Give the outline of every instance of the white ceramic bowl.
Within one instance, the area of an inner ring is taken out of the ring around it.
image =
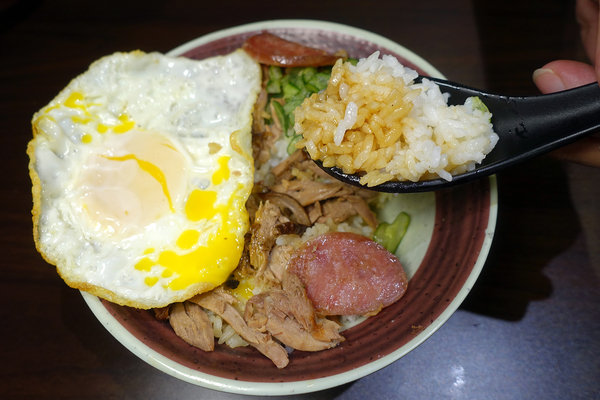
[[[497,211],[497,189],[495,176],[434,193],[401,195],[388,210],[392,215],[403,209],[412,216],[411,225],[397,252],[410,280],[406,296],[363,323],[344,332],[346,340],[336,348],[319,352],[292,352],[288,366],[280,370],[251,347],[232,349],[219,345],[214,352],[207,353],[186,344],[174,334],[168,323],[157,321],[151,312],[118,306],[82,292],[83,297],[97,318],[116,339],[144,361],[179,379],[211,389],[242,394],[265,395],[280,395],[318,391],[353,381],[382,368],[399,359],[428,338],[451,316],[467,295],[482,269],[492,241]],[[246,38],[265,29],[292,40],[333,51],[343,48],[353,57],[366,57],[376,50],[397,56],[402,63],[416,69],[422,74],[442,77],[441,73],[419,56],[398,44],[378,35],[359,29],[330,22],[303,20],[277,20],[248,24],[212,33],[177,47],[168,54],[200,59],[217,54],[224,54],[239,48]]]

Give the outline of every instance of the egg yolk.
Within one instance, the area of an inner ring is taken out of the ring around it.
[[[113,127],[113,131],[116,133],[124,133],[134,128],[135,124],[135,122],[130,120],[128,116],[126,114],[122,114],[118,117],[119,123]]]
[[[230,171],[228,166],[228,162],[231,157],[225,156],[221,156],[218,160],[218,168],[215,172],[212,177],[212,181],[213,185],[217,185],[223,182],[223,181],[227,181],[230,177]]]
[[[207,220],[205,226],[213,227],[212,231],[208,229],[203,233],[208,233],[206,241],[202,243],[197,243],[200,237],[200,232],[193,230],[184,231],[179,237],[176,243],[179,249],[171,249],[158,252],[154,257],[148,256],[144,257],[136,264],[135,268],[141,271],[150,271],[156,264],[163,268],[162,277],[176,276],[166,286],[173,290],[182,290],[197,282],[202,282],[215,287],[225,281],[231,272],[237,265],[241,256],[244,245],[244,239],[240,232],[245,232],[247,225],[247,212],[242,197],[235,193],[230,197],[227,204],[216,204],[216,192],[209,190],[201,190],[197,189],[190,194],[186,203],[186,214],[190,220],[197,218]],[[154,285],[157,281],[145,281],[150,286]],[[236,191],[243,189],[241,184]],[[186,252],[178,250],[191,250]]]
[[[174,211],[172,200],[168,189],[166,177],[160,168],[156,165],[151,162],[144,160],[139,159],[138,157],[132,154],[128,154],[123,156],[105,156],[108,160],[119,161],[127,161],[131,160],[136,162],[138,164],[138,168],[143,171],[150,175],[161,187],[163,193],[169,205],[169,208],[173,213]]]
[[[237,265],[242,254],[244,243],[243,232],[247,231],[248,217],[243,197],[238,194],[244,187],[239,185],[226,203],[218,203],[216,190],[215,182],[220,183],[229,178],[229,169],[228,165],[229,157],[223,156],[218,159],[219,166],[212,175],[213,186],[206,190],[196,189],[191,192],[187,199],[185,206],[186,218],[193,222],[201,222],[205,228],[202,235],[196,230],[192,229],[182,232],[176,243],[178,249],[168,249],[157,252],[151,256],[149,251],[134,267],[141,271],[150,271],[154,267],[159,265],[162,269],[162,277],[173,277],[166,286],[173,290],[182,290],[197,282],[201,282],[215,287],[225,281],[231,272]],[[148,286],[154,286],[159,280],[145,280]],[[202,238],[202,243],[197,243]]]
[[[83,94],[78,92],[74,92],[69,95],[69,97],[65,100],[64,105],[69,108],[73,108],[80,109],[86,112],[87,112],[87,108],[84,102],[85,99]]]
[[[216,211],[214,208],[214,203],[216,202],[217,196],[216,191],[194,189],[190,194],[185,206],[186,217],[191,221],[199,221],[203,219],[210,219],[215,215]]]
[[[165,214],[175,212],[174,204],[184,199],[186,184],[186,161],[167,138],[160,134],[131,130],[121,135],[112,135],[104,144],[97,153],[89,157],[77,180],[81,208],[92,228],[115,238],[123,238],[139,232]]]
[[[197,242],[201,234],[196,230],[189,229],[183,232],[178,239],[176,243],[179,248],[186,250],[192,248]]]
[[[253,277],[240,277],[238,286],[234,289],[229,289],[229,292],[233,294],[236,297],[243,303],[247,302],[254,294],[255,283]]]
[[[127,114],[121,114],[117,116],[117,122],[111,125],[107,125],[99,121],[93,107],[102,105],[89,102],[85,95],[79,92],[73,92],[64,100],[63,104],[66,108],[74,110],[77,114],[70,116],[74,124],[90,126],[93,131],[102,134],[106,133],[110,129],[113,133],[120,134],[126,133],[135,128],[135,121],[132,121]],[[81,139],[83,143],[90,143],[94,137],[88,133],[83,135]],[[61,107],[61,103],[45,108],[46,115],[53,110]]]

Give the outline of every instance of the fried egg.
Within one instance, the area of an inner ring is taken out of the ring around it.
[[[84,290],[118,304],[142,308],[160,307],[212,289],[225,281],[238,264],[249,225],[245,203],[252,189],[254,172],[251,143],[252,112],[261,84],[261,67],[241,49],[232,53],[199,61],[138,51],[109,55],[93,63],[86,72],[76,78],[47,105],[32,117],[33,137],[28,146],[30,176],[32,180],[34,240],[44,259],[57,267],[57,271],[69,286]]]

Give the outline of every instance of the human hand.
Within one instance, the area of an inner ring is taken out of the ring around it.
[[[556,60],[547,64],[533,73],[533,80],[535,84],[542,93],[549,93],[568,89],[580,86],[600,80],[600,28],[599,24],[600,14],[600,5],[598,0],[576,0],[576,16],[579,24],[582,41],[587,55],[594,65],[590,65],[580,62],[568,60]],[[571,145],[562,148],[553,152],[556,157],[570,161],[593,166],[600,167],[600,137],[596,134],[579,140]]]

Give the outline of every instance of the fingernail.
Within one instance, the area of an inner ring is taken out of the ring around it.
[[[533,73],[533,79],[536,85],[541,90],[546,93],[561,91],[566,89],[566,86],[562,80],[552,69],[544,68],[538,68]]]

